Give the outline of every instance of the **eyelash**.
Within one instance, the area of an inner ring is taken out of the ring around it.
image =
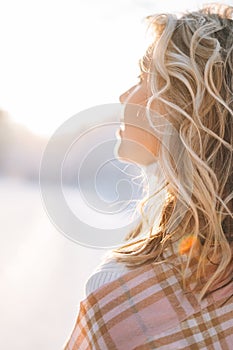
[[[144,79],[142,74],[141,74],[136,78],[139,79],[139,83],[138,81],[139,84],[143,82],[143,78]]]

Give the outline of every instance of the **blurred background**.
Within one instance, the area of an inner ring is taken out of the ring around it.
[[[46,213],[41,199],[39,181],[39,173],[41,158],[49,139],[60,125],[75,114],[92,106],[118,102],[118,96],[136,82],[139,73],[138,60],[143,55],[148,43],[146,32],[145,16],[159,12],[172,12],[199,9],[204,2],[190,0],[186,1],[118,0],[36,0],[8,1],[0,1],[0,45],[1,49],[0,70],[0,195],[1,240],[0,251],[0,323],[1,331],[0,340],[1,348],[5,350],[53,350],[62,349],[72,330],[78,313],[79,303],[84,296],[85,282],[107,250],[86,247],[75,243],[65,237],[54,227]],[[67,185],[72,177],[74,168],[69,168],[67,176]],[[80,116],[80,130],[84,131],[87,126]]]

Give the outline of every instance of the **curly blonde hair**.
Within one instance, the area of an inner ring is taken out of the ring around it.
[[[140,205],[141,216],[139,224],[127,235],[126,240],[133,240],[113,250],[114,257],[121,262],[125,262],[129,268],[148,263],[160,263],[167,260],[164,254],[168,247],[173,247],[188,235],[194,241],[199,243],[197,266],[195,278],[200,279],[205,272],[207,258],[215,264],[215,270],[209,279],[202,286],[200,294],[204,298],[215,282],[220,280],[232,262],[233,223],[233,178],[232,171],[233,115],[233,7],[213,3],[196,12],[189,12],[179,17],[169,14],[161,14],[148,17],[149,25],[154,34],[154,39],[141,62],[142,69],[147,72],[152,95],[147,104],[149,111],[154,103],[160,104],[165,112],[163,116],[176,131],[169,134],[165,130],[163,136],[167,137],[166,147],[161,146],[158,162],[163,174],[161,187],[148,198],[144,198]],[[153,216],[153,206],[152,214],[146,213],[145,205],[152,197],[155,203],[160,194],[164,189],[168,192],[162,208],[159,224],[155,227],[153,220],[143,237],[139,239],[149,215]],[[188,252],[187,268],[189,265],[194,251],[192,247]],[[149,112],[148,117],[153,127],[153,117]],[[182,254],[178,249],[175,254]]]

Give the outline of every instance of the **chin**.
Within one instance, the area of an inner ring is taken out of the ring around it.
[[[117,159],[121,162],[127,163],[131,163],[132,162],[131,158],[127,155],[124,149],[124,146],[123,148],[120,140],[116,143],[114,150],[114,154]]]

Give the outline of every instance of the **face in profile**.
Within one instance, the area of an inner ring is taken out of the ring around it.
[[[151,96],[151,93],[148,82],[148,73],[142,72],[138,83],[122,94],[119,99],[124,108],[124,113],[122,117],[120,129],[115,133],[118,140],[115,149],[115,156],[121,161],[132,162],[141,165],[148,165],[155,162],[159,151],[159,142],[154,133],[154,129],[150,125],[146,116],[146,107],[148,100]]]

